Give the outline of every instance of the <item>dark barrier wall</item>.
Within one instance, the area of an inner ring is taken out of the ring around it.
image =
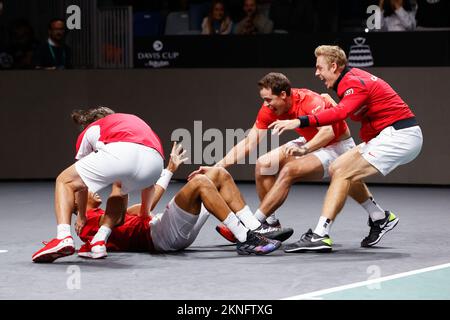
[[[353,66],[399,67],[450,66],[450,31],[435,31],[433,32],[381,32],[359,33],[310,33],[274,34],[259,36],[228,35],[224,37],[192,36],[167,36],[134,38],[134,67],[140,68],[174,67],[179,68],[228,68],[232,67],[245,68],[287,67],[292,68],[309,67],[315,63],[314,50],[319,44],[330,44],[339,45],[348,54],[349,60],[359,64]]]
[[[285,73],[296,87],[304,87],[321,92],[325,91],[321,82],[313,77],[314,69],[183,69],[133,70],[119,71],[115,70],[31,71],[0,72],[0,122],[2,133],[0,179],[55,178],[61,170],[73,163],[77,131],[69,116],[71,109],[102,104],[110,106],[118,111],[137,114],[148,122],[161,137],[167,155],[171,148],[171,133],[178,128],[184,128],[190,131],[194,140],[194,121],[201,121],[202,129],[197,128],[197,140],[205,132],[204,140],[209,139],[207,129],[216,128],[225,133],[226,128],[249,128],[253,123],[261,102],[256,83],[266,72],[279,71]],[[375,177],[368,181],[376,182],[423,184],[450,184],[450,152],[448,134],[450,90],[448,84],[450,77],[450,67],[431,68],[372,68],[371,72],[387,80],[401,95],[417,115],[424,132],[424,146],[421,154],[414,162],[399,168],[387,177]],[[253,180],[254,165],[238,165],[231,170],[237,180]],[[199,166],[194,164],[183,167],[175,177],[183,179],[192,170]],[[351,123],[353,133],[356,138],[359,124]],[[286,135],[283,141],[296,135]],[[192,157],[194,154],[194,142],[192,142]]]

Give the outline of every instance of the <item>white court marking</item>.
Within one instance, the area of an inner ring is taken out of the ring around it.
[[[7,250],[0,250],[0,253],[7,253],[9,251]]]
[[[406,277],[417,274],[448,268],[450,267],[450,263],[445,263],[447,264],[443,264],[425,268],[410,271],[396,274],[392,275],[369,280],[336,287],[320,290],[304,294],[283,298],[280,300],[299,300],[306,299],[308,300],[316,298],[316,299],[323,295],[341,291],[354,288],[371,285],[373,284],[396,279]]]

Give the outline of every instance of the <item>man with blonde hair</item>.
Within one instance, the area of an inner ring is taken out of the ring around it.
[[[304,116],[291,120],[278,120],[269,126],[280,135],[284,131],[298,128],[315,127],[333,124],[349,117],[355,121],[361,122],[360,137],[363,143],[348,151],[336,159],[329,168],[331,182],[324,201],[321,218],[326,218],[331,221],[322,235],[318,235],[310,230],[297,242],[287,246],[287,250],[295,251],[295,249],[314,245],[320,238],[329,237],[328,232],[331,224],[342,209],[350,189],[356,184],[361,184],[364,178],[380,173],[384,176],[388,174],[398,166],[408,163],[415,159],[421,151],[423,139],[422,133],[414,114],[409,107],[393,89],[383,80],[361,69],[348,67],[345,53],[340,47],[324,45],[315,49],[316,63],[316,70],[315,75],[323,81],[328,89],[333,88],[336,92],[341,101],[333,108],[327,109],[313,115]],[[370,233],[360,244],[364,247],[372,246],[379,242],[384,234],[396,226],[398,219],[392,212],[386,211],[384,215],[378,213],[369,216]]]

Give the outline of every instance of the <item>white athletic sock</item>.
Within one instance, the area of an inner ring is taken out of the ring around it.
[[[314,231],[314,233],[320,236],[322,236],[329,235],[331,226],[333,222],[333,221],[323,216],[322,215],[319,219],[318,223]]]
[[[91,242],[92,244],[97,242],[100,241],[105,241],[105,243],[106,243],[112,231],[111,229],[105,226],[101,226],[100,228],[95,235]]]
[[[270,225],[272,225],[278,222],[278,220],[276,216],[275,217],[275,212],[273,213],[268,217],[266,218],[266,222]]]
[[[233,212],[230,212],[226,219],[223,222],[224,225],[228,227],[237,239],[241,242],[245,242],[247,239],[247,233],[248,229],[243,225]]]
[[[260,227],[261,223],[255,217],[247,204],[244,208],[237,212],[236,213],[237,218],[248,228],[251,230],[255,230]]]
[[[264,213],[261,212],[258,208],[254,215],[255,218],[261,223],[265,222],[267,218]]]
[[[377,202],[372,198],[374,197],[368,197],[370,198],[363,203],[361,203],[361,206],[366,210],[370,217],[372,221],[376,221],[385,218],[385,210],[379,206]]]
[[[67,236],[71,236],[71,226],[68,224],[58,224],[57,227],[57,239],[63,239],[67,237]]]

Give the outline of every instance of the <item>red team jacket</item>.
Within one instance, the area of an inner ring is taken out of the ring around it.
[[[123,224],[113,229],[106,245],[109,251],[134,251],[132,252],[154,251],[154,247],[152,241],[150,233],[150,226],[151,216],[144,218],[138,216],[126,214],[125,219]],[[86,213],[87,221],[85,225],[82,229],[79,236],[83,242],[91,241],[99,229],[99,222],[101,217],[104,213],[104,210],[98,208],[89,210]]]
[[[162,145],[160,139],[148,125],[142,120],[136,116],[129,114],[116,113],[107,116],[96,121],[87,126],[79,136],[77,140],[76,149],[78,155],[82,141],[86,139],[85,134],[92,126],[100,126],[100,137],[97,139],[105,144],[115,142],[130,142],[140,144],[154,149],[159,152],[164,160],[164,155]],[[95,146],[91,142],[92,151],[95,151]]]
[[[312,115],[322,111],[333,107],[329,102],[324,99],[318,94],[307,89],[300,89],[292,88],[291,91],[292,105],[289,111],[285,114],[278,116],[268,106],[262,105],[258,113],[255,124],[258,129],[267,129],[270,124],[277,120],[295,119],[301,116]],[[335,136],[336,137],[327,144],[329,145],[338,141],[340,136],[347,130],[347,125],[344,120],[337,122],[332,125]],[[314,127],[296,128],[297,133],[302,136],[309,142],[317,133],[318,129]]]
[[[319,126],[328,125],[345,119],[348,117],[355,121],[361,122],[360,137],[362,141],[367,142],[374,138],[385,128],[400,120],[414,117],[414,115],[408,106],[392,88],[392,87],[383,80],[365,71],[355,68],[346,68],[335,83],[334,88],[337,92],[339,98],[341,99],[338,105],[334,107],[307,117],[309,119],[301,118],[301,127],[307,125]]]

